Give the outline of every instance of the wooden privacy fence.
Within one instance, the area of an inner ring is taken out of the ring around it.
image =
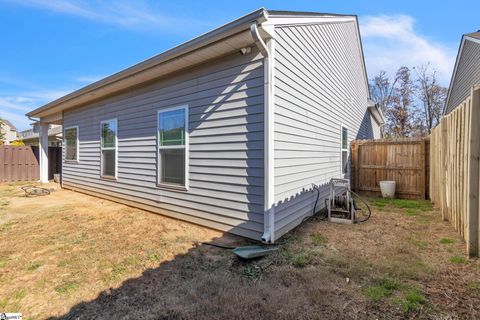
[[[39,179],[39,147],[35,146],[11,146],[2,145],[0,148],[0,183],[5,182],[35,181]],[[48,169],[49,179],[52,180],[55,173],[61,173],[61,159],[62,147],[48,147],[48,161],[49,167]]]
[[[465,240],[467,244],[467,249],[470,256],[476,256],[480,255],[479,236],[479,188],[480,178],[479,173],[480,139],[480,87],[472,89],[471,96],[449,114],[443,117],[439,125],[432,130],[430,150],[431,158],[430,164],[431,168],[430,183],[431,188],[430,197],[433,203],[440,208],[443,219],[449,221]]]
[[[414,138],[412,139],[378,140],[359,140],[351,142],[351,173],[352,187],[355,191],[370,194],[377,196],[381,194],[380,192],[379,181],[386,180],[396,181],[396,195],[401,198],[414,199],[425,199],[428,192],[429,170],[428,166],[429,160],[429,143],[428,139],[422,138]]]
[[[39,180],[39,165],[38,160],[30,146],[18,146],[2,145],[0,148],[0,183],[5,182],[30,181]]]

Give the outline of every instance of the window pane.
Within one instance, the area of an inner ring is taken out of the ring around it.
[[[348,158],[348,151],[342,151],[342,172],[345,173],[347,172]]]
[[[348,129],[344,127],[342,127],[342,149],[348,149]]]
[[[115,159],[116,155],[115,154],[115,150],[102,150],[102,175],[107,176],[115,176]]]
[[[75,128],[70,128],[65,130],[66,151],[66,160],[77,160],[77,129]]]
[[[111,148],[115,147],[116,125],[115,121],[110,121],[102,124],[102,148]]]
[[[159,113],[159,142],[160,146],[183,145],[185,144],[185,109],[180,109],[176,110]]]
[[[161,165],[160,183],[176,184],[183,186],[185,185],[185,149],[160,149]]]

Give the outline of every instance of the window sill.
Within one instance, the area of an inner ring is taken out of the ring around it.
[[[157,187],[160,189],[162,189],[170,191],[181,191],[185,192],[188,191],[188,188],[184,186],[175,185],[165,184],[157,184]]]
[[[64,160],[64,163],[69,164],[77,164],[80,162],[77,160]]]
[[[117,181],[117,177],[113,176],[106,176],[102,175],[99,177],[103,180],[113,181]]]

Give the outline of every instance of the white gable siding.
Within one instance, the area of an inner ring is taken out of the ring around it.
[[[287,26],[275,28],[276,35],[275,70],[275,136],[274,140],[275,186],[275,239],[303,221],[304,217],[312,213],[316,192],[312,190],[312,183],[323,185],[317,208],[322,208],[328,191],[325,187],[331,177],[341,177],[341,146],[340,141],[342,124],[348,128],[349,141],[358,138],[373,138],[373,131],[367,106],[368,90],[364,73],[358,33],[354,22],[343,23]]]
[[[454,81],[451,85],[452,87],[450,91],[445,113],[447,114],[454,110],[458,106],[471,94],[471,88],[475,85],[480,84],[480,44],[466,39],[457,65]]]
[[[63,163],[63,182],[65,187],[77,189],[123,202],[127,201],[138,207],[252,238],[260,239],[263,229],[264,210],[263,197],[263,59],[255,49],[251,54],[243,56],[236,54],[176,75],[150,85],[64,113],[64,127],[79,126],[79,164]],[[161,109],[185,104],[189,105],[190,150],[189,157],[189,190],[184,192],[157,188],[156,184],[157,170],[157,151],[156,147],[157,111]],[[100,121],[117,117],[118,125],[118,181],[100,179]]]

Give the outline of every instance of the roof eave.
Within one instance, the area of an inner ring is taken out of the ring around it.
[[[268,15],[266,9],[261,8],[246,15],[215,29],[177,46],[153,57],[145,60],[128,68],[114,74],[75,91],[27,113],[26,116],[31,117],[39,117],[41,114],[50,109],[75,98],[89,94],[98,89],[104,87],[111,85],[121,80],[128,78],[166,62],[204,47],[240,32],[248,29],[253,22],[262,23]]]

